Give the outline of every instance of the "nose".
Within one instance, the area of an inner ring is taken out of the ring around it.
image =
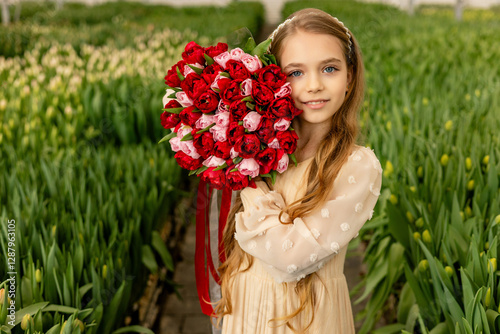
[[[317,74],[310,74],[308,78],[307,85],[307,91],[311,93],[315,93],[322,90],[323,88],[323,84],[319,75]]]

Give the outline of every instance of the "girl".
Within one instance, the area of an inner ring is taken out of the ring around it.
[[[246,188],[241,191],[230,213],[224,235],[225,247],[228,257],[221,267],[222,298],[215,309],[220,321],[223,316],[223,333],[315,333],[354,333],[353,318],[347,285],[343,270],[348,243],[371,216],[380,192],[382,167],[370,148],[354,145],[358,132],[357,113],[363,97],[363,67],[360,50],[355,38],[341,22],[323,11],[312,9],[304,9],[293,14],[272,33],[271,53],[275,55],[292,88],[292,96],[297,107],[304,112],[292,122],[299,137],[296,157],[299,162],[297,166],[290,165],[287,171],[279,175],[274,185],[258,180],[256,189]]]

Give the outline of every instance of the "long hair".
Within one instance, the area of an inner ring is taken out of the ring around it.
[[[290,204],[280,213],[286,212],[291,218],[282,224],[292,223],[296,217],[303,217],[321,207],[327,200],[333,189],[333,183],[343,165],[347,160],[355,144],[359,132],[358,117],[358,112],[364,97],[364,69],[360,49],[356,39],[337,19],[320,10],[310,8],[298,11],[289,16],[288,21],[275,31],[270,51],[277,57],[278,64],[288,37],[299,31],[318,34],[324,34],[336,37],[341,43],[351,80],[343,103],[337,112],[332,116],[330,130],[322,140],[310,165],[305,196]],[[235,215],[243,209],[239,194],[229,215],[223,238],[227,259],[219,268],[222,281],[222,299],[217,303],[215,311],[219,322],[225,314],[232,314],[231,292],[230,279],[240,271],[248,270],[252,264],[252,258],[240,248],[234,237],[235,229]],[[304,331],[308,329],[314,320],[314,313],[315,301],[313,287],[313,273],[295,284],[295,289],[300,301],[299,308],[282,318],[269,320],[285,324],[296,333],[297,329],[292,326],[292,319],[306,310],[311,312],[309,325],[299,330]],[[242,262],[246,264],[242,269]]]

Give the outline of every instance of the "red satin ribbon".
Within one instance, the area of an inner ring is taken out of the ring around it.
[[[209,275],[211,274],[215,281],[220,285],[220,278],[214,264],[212,257],[210,243],[210,204],[214,187],[204,181],[200,180],[197,199],[196,228],[195,268],[195,273],[197,289],[201,308],[203,313],[210,316],[214,313],[210,298],[209,289]],[[222,240],[223,232],[227,218],[230,209],[232,192],[230,188],[225,188],[222,193],[221,206],[219,216],[218,244],[219,260],[225,262],[225,254]]]

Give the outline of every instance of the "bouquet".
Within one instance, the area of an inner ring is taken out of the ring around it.
[[[217,189],[227,187],[232,190],[239,190],[249,186],[256,187],[253,179],[259,176],[272,178],[273,184],[277,174],[286,171],[290,160],[296,163],[293,153],[296,148],[298,137],[290,125],[293,118],[301,113],[294,105],[291,95],[291,86],[286,80],[286,76],[277,65],[274,55],[266,53],[270,39],[257,46],[251,37],[244,48],[235,48],[228,51],[228,44],[222,43],[204,48],[194,42],[187,43],[181,59],[167,73],[165,80],[167,93],[163,99],[164,108],[161,117],[162,127],[173,130],[159,142],[168,140],[179,165],[197,176]]]

